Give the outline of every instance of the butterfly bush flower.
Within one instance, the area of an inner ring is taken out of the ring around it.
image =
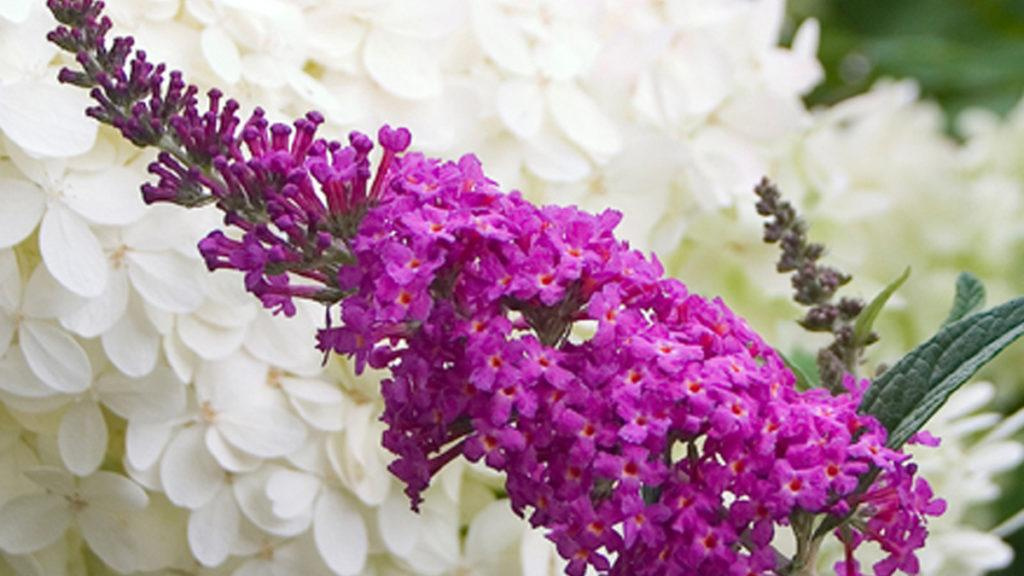
[[[610,574],[747,574],[802,573],[814,559],[810,520],[821,514],[834,519],[848,556],[839,573],[860,574],[852,551],[864,540],[876,541],[888,555],[872,568],[876,575],[919,571],[914,551],[924,544],[925,518],[945,508],[903,453],[886,447],[886,432],[877,421],[856,411],[867,382],[846,377],[844,393],[799,392],[779,355],[721,302],[693,294],[679,281],[665,277],[661,264],[613,236],[621,214],[610,210],[594,215],[572,207],[536,206],[487,178],[474,155],[447,162],[409,151],[410,132],[385,126],[377,134],[381,157],[371,166],[372,139],[354,132],[345,144],[316,136],[324,117],[313,112],[289,125],[269,122],[260,108],[242,121],[237,103],[213,89],[201,108],[196,88],[134,48],[130,36],[107,40],[111,23],[94,0],[50,0],[49,7],[62,24],[49,39],[76,55],[80,70],[62,70],[61,81],[89,88],[95,104],[87,114],[118,129],[128,141],[162,150],[149,169],[157,180],[142,187],[145,201],[220,208],[229,231],[213,231],[198,246],[209,268],[240,270],[247,289],[272,311],[293,316],[299,299],[327,304],[327,324],[318,334],[318,349],[353,356],[358,372],[367,366],[391,372],[382,383],[384,446],[398,456],[390,466],[416,509],[433,477],[460,455],[503,473],[512,508],[553,540],[573,576],[592,568]],[[780,561],[770,543],[778,527],[792,524],[802,546],[792,562]],[[573,328],[591,324],[592,338],[570,338]]]

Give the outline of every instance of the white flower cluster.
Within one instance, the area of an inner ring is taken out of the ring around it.
[[[205,272],[194,243],[218,222],[215,213],[143,206],[137,189],[150,159],[83,116],[87,96],[54,81],[62,60],[44,38],[53,21],[36,0],[6,0],[0,3],[0,567],[21,575],[99,574],[352,575],[549,575],[562,571],[550,544],[511,513],[495,477],[459,463],[448,465],[416,516],[385,467],[390,457],[380,446],[380,400],[374,375],[356,379],[340,359],[323,366],[311,343],[322,311],[305,306],[294,319],[273,318],[245,293],[237,275]],[[1024,162],[1003,143],[1024,133],[978,118],[970,145],[961,150],[939,136],[936,112],[918,103],[906,84],[881,87],[869,96],[814,114],[800,100],[820,79],[815,21],[802,24],[790,49],[777,45],[784,14],[783,0],[434,0],[107,0],[118,33],[135,35],[154,60],[168,61],[202,86],[219,86],[247,106],[260,105],[281,120],[318,108],[328,119],[327,131],[372,130],[381,122],[410,126],[418,149],[450,157],[475,151],[492,177],[537,199],[624,211],[623,234],[639,247],[657,249],[690,285],[733,294],[740,313],[785,293],[785,281],[772,274],[750,206],[752,185],[764,174],[775,174],[849,254],[850,269],[875,280],[873,255],[897,260],[879,232],[934,193],[952,199],[960,175],[972,173],[977,194],[998,198],[1024,184]],[[961,255],[970,241],[933,226],[935,214],[960,208],[931,206],[906,222],[929,248]],[[979,466],[968,480],[935,481],[951,501],[1001,469]],[[970,227],[980,240],[997,231],[1019,241],[1020,219],[990,206],[1001,224]],[[972,554],[941,542],[934,567]],[[938,462],[966,446],[954,434],[935,454]],[[963,533],[960,514],[936,529]],[[998,539],[985,536],[983,550],[1008,551]],[[875,232],[859,254],[854,239]]]

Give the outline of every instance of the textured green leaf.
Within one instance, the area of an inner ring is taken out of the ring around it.
[[[904,357],[875,381],[864,395],[859,411],[874,415],[889,432],[889,447],[899,447],[926,423],[951,395],[979,369],[1011,343],[1024,334],[1024,298],[1018,298],[990,310],[972,315],[945,326],[934,336]]]
[[[956,291],[953,306],[944,324],[950,324],[983,308],[986,297],[986,290],[980,279],[968,272],[961,272],[956,283]]]
[[[908,266],[901,275],[882,290],[861,312],[858,316],[854,329],[854,342],[859,347],[864,346],[867,342],[868,337],[871,333],[875,320],[889,299],[909,277],[911,270]]]

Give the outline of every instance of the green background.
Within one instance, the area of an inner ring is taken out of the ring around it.
[[[865,90],[879,77],[916,78],[925,96],[941,103],[951,119],[965,107],[982,106],[1004,114],[1020,99],[1024,88],[1024,0],[790,0],[789,7],[792,23],[813,16],[822,23],[822,39],[819,55],[826,68],[826,81],[809,96],[810,104],[829,104]]]

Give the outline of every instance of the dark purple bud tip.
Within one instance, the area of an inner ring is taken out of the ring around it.
[[[383,147],[388,150],[394,152],[401,152],[407,149],[411,142],[411,133],[404,126],[394,130],[388,125],[383,125],[378,132],[378,140]]]
[[[306,119],[316,125],[322,124],[325,120],[324,116],[319,112],[315,111],[311,111],[306,114]]]
[[[352,147],[358,152],[364,154],[368,153],[373,147],[373,142],[369,137],[362,133],[354,131],[349,134],[349,141]]]
[[[159,202],[174,202],[177,197],[176,191],[170,188],[155,186],[149,183],[145,183],[141,188],[143,199],[146,204],[151,204]]]

